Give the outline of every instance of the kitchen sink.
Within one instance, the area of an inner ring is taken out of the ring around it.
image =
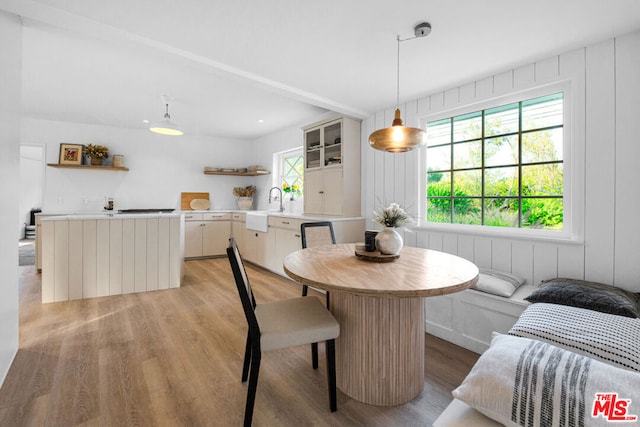
[[[248,211],[246,214],[246,228],[249,229],[264,232],[268,232],[268,211]]]

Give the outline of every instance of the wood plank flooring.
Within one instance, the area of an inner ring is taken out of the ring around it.
[[[184,284],[180,289],[99,298],[41,305],[40,276],[35,274],[33,266],[20,267],[20,348],[0,391],[0,426],[225,426],[242,424],[247,386],[240,381],[246,332],[246,324],[227,258],[187,261]],[[460,383],[477,359],[476,354],[428,335],[425,350],[425,388],[421,395],[410,403],[395,407],[374,407],[357,402],[338,391],[338,412],[330,413],[328,405],[324,345],[320,345],[320,368],[314,371],[311,367],[310,349],[306,346],[263,354],[254,415],[254,426],[355,425],[379,426],[402,425],[430,425],[451,400],[450,391]],[[246,266],[258,303],[297,296],[301,288],[296,284],[259,268]]]

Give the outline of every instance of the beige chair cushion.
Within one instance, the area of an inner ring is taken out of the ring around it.
[[[266,351],[334,339],[339,336],[339,324],[319,299],[312,297],[300,297],[291,299],[256,305],[255,314],[261,331],[261,350]]]

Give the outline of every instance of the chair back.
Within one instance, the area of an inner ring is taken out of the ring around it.
[[[259,338],[260,332],[256,316],[254,311],[256,304],[248,277],[238,247],[234,238],[230,238],[227,253],[238,291],[245,315],[249,328],[249,335]]]
[[[328,221],[319,222],[305,223],[301,224],[301,228],[302,248],[308,248],[317,246],[335,244],[336,242],[332,223]]]

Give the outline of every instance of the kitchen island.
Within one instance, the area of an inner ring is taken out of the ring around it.
[[[139,292],[143,292],[180,287],[183,274],[184,236],[184,221],[182,213],[124,214],[95,214],[60,215],[41,218],[42,248],[42,302],[46,303]]]

